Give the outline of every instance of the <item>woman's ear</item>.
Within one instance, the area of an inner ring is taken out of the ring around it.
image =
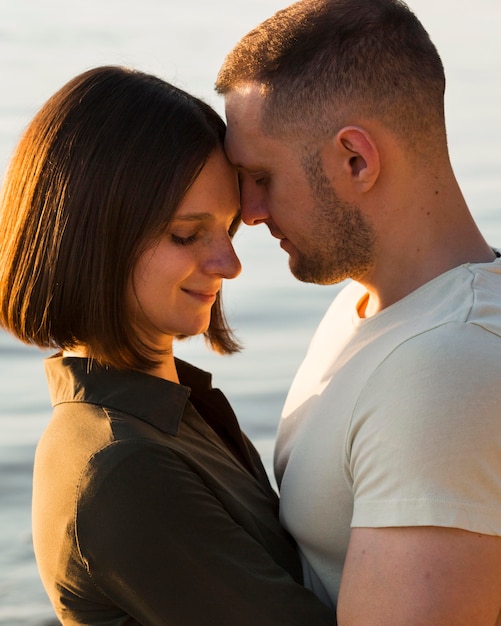
[[[372,136],[366,129],[356,126],[348,126],[342,128],[337,134],[333,140],[335,149],[338,155],[344,176],[345,181],[349,183],[357,186],[359,192],[367,191],[372,188],[379,176],[380,170],[380,155],[376,144]]]

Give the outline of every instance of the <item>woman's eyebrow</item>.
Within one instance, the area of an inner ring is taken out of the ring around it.
[[[214,215],[212,213],[205,212],[201,213],[190,213],[179,215],[175,215],[171,221],[181,221],[188,222],[208,220],[214,218]],[[241,213],[241,208],[239,207],[235,212],[232,218],[234,220],[240,217]]]
[[[186,222],[206,220],[213,218],[213,215],[210,213],[187,213],[189,214],[177,215],[174,216],[172,221],[188,221]]]

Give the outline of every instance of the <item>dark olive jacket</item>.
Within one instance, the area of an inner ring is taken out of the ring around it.
[[[54,413],[37,449],[34,474],[33,527],[35,551],[41,577],[62,624],[168,626],[260,626],[334,624],[334,615],[301,585],[301,571],[294,545],[278,523],[278,502],[256,451],[240,430],[232,409],[221,392],[211,387],[211,376],[177,360],[181,386],[143,373],[91,367],[86,359],[55,357],[45,360]]]

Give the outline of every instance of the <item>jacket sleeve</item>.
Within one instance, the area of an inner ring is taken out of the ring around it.
[[[109,600],[143,626],[276,626],[281,623],[290,626],[308,626],[336,624],[334,614],[277,563],[256,536],[236,521],[217,493],[175,452],[153,447],[128,451],[119,460],[93,473],[91,466],[84,481],[77,511],[77,539],[81,556],[94,583]]]

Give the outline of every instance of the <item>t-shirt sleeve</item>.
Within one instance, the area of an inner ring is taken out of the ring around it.
[[[217,495],[191,467],[175,452],[153,447],[125,453],[122,460],[115,458],[107,475],[100,468],[98,481],[93,481],[91,471],[87,477],[91,484],[79,505],[77,529],[80,551],[90,576],[101,591],[142,626],[189,626],[235,624],[246,626],[284,624],[302,626],[335,624],[335,617],[312,593],[294,581],[291,575],[274,561],[266,549],[250,533],[234,520]]]
[[[458,528],[493,535],[501,535],[501,381],[498,367],[501,342],[499,337],[476,325],[454,323],[445,325],[414,337],[398,347],[376,370],[362,392],[354,414],[348,443],[350,471],[355,497],[352,527],[423,526],[427,525]]]

